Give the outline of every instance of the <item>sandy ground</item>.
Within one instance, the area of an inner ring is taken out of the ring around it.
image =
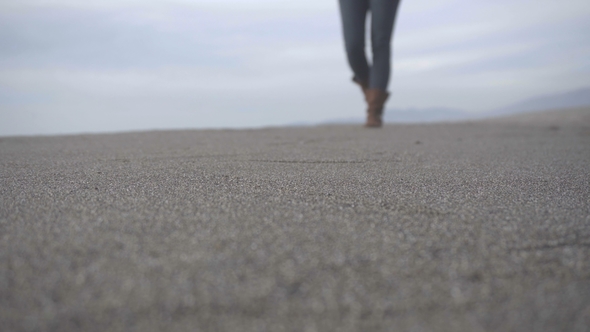
[[[379,131],[350,126],[158,132],[52,137],[0,138],[0,331],[590,331],[590,108],[467,123],[416,125],[389,125]]]

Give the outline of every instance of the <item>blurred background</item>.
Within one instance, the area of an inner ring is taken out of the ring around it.
[[[0,0],[0,136],[81,133],[183,128],[236,128],[362,121],[364,107],[358,88],[351,83],[343,46],[337,0]],[[441,120],[513,111],[532,110],[539,107],[590,104],[590,0],[402,0],[393,43],[394,72],[386,119],[390,122]]]

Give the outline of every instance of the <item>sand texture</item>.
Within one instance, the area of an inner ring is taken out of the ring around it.
[[[379,131],[344,125],[246,130],[203,130],[50,137],[0,137],[0,331],[511,331],[590,331],[590,109],[577,109],[474,122],[419,125],[388,125]]]

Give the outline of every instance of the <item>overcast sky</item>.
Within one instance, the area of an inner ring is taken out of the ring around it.
[[[185,128],[256,127],[362,116],[364,111],[360,92],[350,81],[351,74],[344,54],[337,0],[0,0],[0,135],[45,134]],[[536,95],[561,92],[590,86],[590,0],[402,0],[393,43],[394,70],[389,108],[428,107],[449,107],[478,112],[502,106]]]

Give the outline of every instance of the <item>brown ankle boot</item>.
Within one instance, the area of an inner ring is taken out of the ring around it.
[[[367,114],[367,119],[365,127],[373,128],[377,128],[382,126],[382,118],[384,105],[389,96],[388,92],[378,89],[367,89],[366,94],[366,100],[368,105]]]

